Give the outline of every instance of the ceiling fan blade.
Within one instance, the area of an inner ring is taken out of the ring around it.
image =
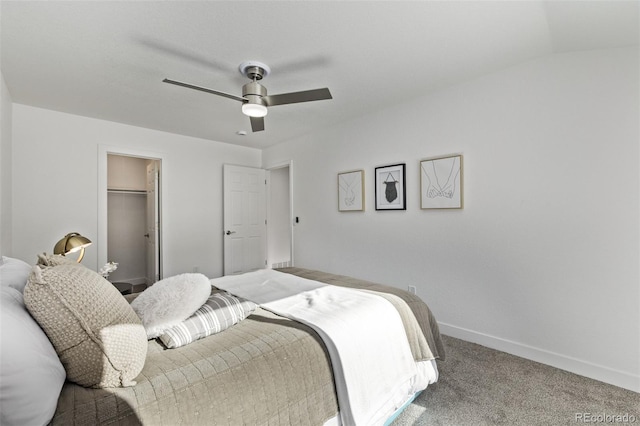
[[[166,40],[160,41],[154,38],[143,36],[133,36],[133,41],[140,44],[147,49],[163,56],[168,57],[173,60],[187,61],[206,70],[215,70],[226,74],[234,72],[234,66],[210,58],[202,53],[190,48],[188,45],[175,44]]]
[[[248,99],[238,96],[198,86],[165,78],[163,82],[183,87],[200,91],[216,95],[243,102],[247,102]]]
[[[264,126],[264,117],[250,117],[250,120],[253,132],[264,131],[265,127]]]
[[[318,89],[296,92],[264,96],[262,99],[266,106],[272,106],[320,100],[331,99],[333,98],[328,88],[321,88],[323,89]]]

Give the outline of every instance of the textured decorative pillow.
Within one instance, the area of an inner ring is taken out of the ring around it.
[[[24,290],[24,301],[29,311],[48,336],[65,368],[68,380],[83,386],[96,388],[130,386],[135,384],[134,378],[139,374],[144,365],[147,348],[146,334],[135,312],[115,287],[95,272],[74,262],[74,264],[61,264],[57,266],[35,265]]]
[[[14,288],[1,286],[0,291],[0,322],[1,326],[0,345],[2,352],[0,359],[0,425],[47,425],[52,418],[55,412],[60,392],[65,380],[65,370],[48,338],[24,306],[22,293]]]
[[[12,287],[22,293],[27,282],[28,277],[31,271],[31,266],[22,260],[8,257],[2,256],[0,263],[0,285],[3,287]]]
[[[205,303],[211,292],[211,285],[208,278],[202,274],[194,273],[187,273],[160,280],[144,291],[132,302],[131,306],[141,319],[149,340],[159,336],[167,329],[179,324],[190,316]]]
[[[236,324],[248,316],[256,309],[257,305],[252,302],[242,298],[234,296],[222,290],[213,289],[210,296],[204,305],[196,311],[193,315],[183,322],[175,326],[168,329],[159,337],[166,347],[173,348],[183,346],[197,340],[222,331]]]
[[[37,265],[47,266],[70,265],[84,267],[76,261],[61,255],[42,253],[37,256]]]

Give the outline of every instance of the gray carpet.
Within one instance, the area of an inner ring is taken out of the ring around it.
[[[555,368],[454,338],[443,336],[447,360],[438,364],[440,375],[438,382],[430,386],[393,422],[392,426],[419,425],[571,425],[584,423],[625,424],[625,417],[613,417],[628,415],[626,423],[640,424],[640,394],[580,376]]]

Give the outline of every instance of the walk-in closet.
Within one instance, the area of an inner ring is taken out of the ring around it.
[[[150,285],[158,279],[159,261],[158,233],[158,208],[159,160],[109,154],[107,159],[108,179],[107,185],[108,243],[108,260],[119,263],[117,270],[108,277],[111,282],[125,282],[137,286],[143,284]]]

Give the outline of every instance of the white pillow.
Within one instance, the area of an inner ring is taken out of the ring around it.
[[[211,292],[211,285],[208,278],[202,274],[188,273],[170,277],[157,282],[140,294],[131,304],[132,308],[138,314],[147,333],[147,338],[151,339],[159,336],[166,330],[180,323],[195,313],[207,300]]]
[[[2,351],[0,358],[0,425],[44,425],[49,423],[55,412],[59,395],[66,378],[65,371],[52,345],[43,331],[25,308],[22,295],[17,289],[3,286],[0,288],[1,318],[0,346]]]
[[[3,256],[0,265],[0,285],[3,287],[12,287],[22,293],[26,284],[28,276],[31,271],[31,266],[22,260]]]

